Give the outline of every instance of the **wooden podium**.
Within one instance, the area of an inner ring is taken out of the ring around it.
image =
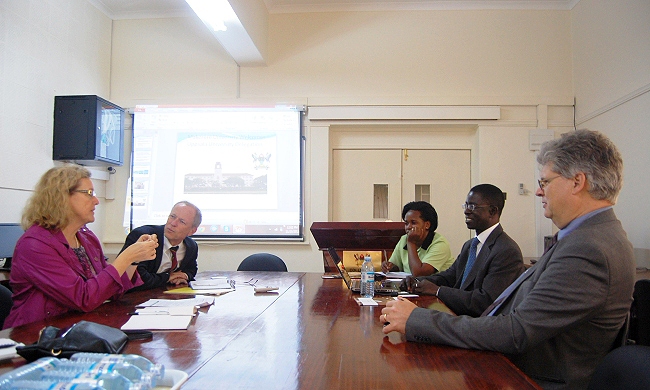
[[[338,273],[338,272],[332,260],[327,252],[328,247],[332,247],[339,252],[346,250],[357,250],[382,251],[382,261],[386,260],[391,254],[401,236],[405,234],[404,222],[314,222],[310,228],[313,236],[317,243],[319,248],[323,253],[324,271],[327,273]],[[341,258],[344,256],[340,253]]]

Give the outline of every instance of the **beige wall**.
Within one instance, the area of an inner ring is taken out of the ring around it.
[[[577,127],[601,131],[608,135],[622,152],[624,163],[624,185],[615,209],[636,250],[638,264],[650,268],[650,204],[646,201],[650,180],[650,154],[647,147],[650,136],[650,2],[646,0],[633,0],[622,2],[612,2],[605,0],[581,0],[571,12],[572,23],[574,78],[576,101]]]
[[[109,94],[112,21],[85,0],[57,1],[34,0],[30,1],[0,1],[0,136],[0,198],[2,202],[0,209],[0,222],[19,222],[21,210],[36,182],[43,172],[55,165],[52,160],[52,130],[54,95],[93,94],[108,98]],[[101,238],[103,227],[103,210],[99,208],[96,221],[91,227]],[[103,181],[95,181],[95,188],[103,195]]]
[[[568,11],[404,11],[400,12],[357,12],[271,15],[269,40],[270,60],[268,67],[242,69],[241,97],[303,96],[310,98],[310,104],[369,104],[386,101],[397,104],[505,104],[523,98],[571,96],[570,20]]]
[[[533,194],[517,195],[517,183],[524,182],[531,190],[535,182],[534,152],[528,151],[528,130],[547,125],[549,113],[561,119],[551,124],[561,133],[572,120],[572,110],[558,113],[545,105],[567,107],[572,104],[570,30],[569,11],[432,11],[426,12],[360,12],[269,15],[268,67],[242,67],[238,86],[236,65],[203,28],[192,19],[123,20],[114,22],[111,100],[126,107],[141,103],[299,102],[312,106],[361,104],[418,105],[502,105],[502,119],[491,123],[464,121],[455,124],[475,128],[474,143],[479,156],[472,183],[493,181],[509,193],[508,207],[504,217],[504,226],[516,237],[528,257],[536,253]],[[329,214],[330,125],[355,125],[341,121],[308,122],[306,126],[305,220],[307,229],[313,221],[326,221]],[[247,254],[269,250],[285,259],[290,270],[321,271],[321,256],[307,230],[307,243],[300,244],[236,243],[201,244],[200,268],[207,269],[234,269]],[[123,168],[114,177],[117,181],[116,199],[108,205],[104,239],[112,251],[119,249],[124,236],[121,226],[126,175]],[[441,126],[445,121],[429,121],[418,125]],[[404,126],[414,126],[414,122],[404,121]],[[371,120],[363,126],[378,124]]]

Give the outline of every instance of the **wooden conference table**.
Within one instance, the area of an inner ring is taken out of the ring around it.
[[[340,279],[324,279],[317,273],[243,272],[201,272],[196,279],[227,275],[237,282],[236,291],[217,297],[213,306],[201,309],[186,331],[155,331],[152,340],[129,341],[123,353],[139,354],[170,369],[182,370],[190,375],[182,389],[345,389],[354,388],[377,389],[416,389],[421,387],[455,389],[533,389],[538,387],[501,354],[406,342],[401,335],[394,332],[385,337],[379,318],[382,307],[358,306],[350,292]],[[164,294],[164,288],[127,294],[118,301],[106,303],[91,313],[70,313],[50,319],[1,331],[0,338],[8,338],[28,344],[36,342],[40,330],[49,324],[63,329],[82,319],[119,328],[125,323],[136,305],[150,298],[184,299],[192,296]],[[278,286],[280,292],[256,294],[246,282],[257,280],[257,286]],[[0,363],[0,374],[25,363],[22,357]],[[441,305],[434,296],[415,299],[419,306]]]

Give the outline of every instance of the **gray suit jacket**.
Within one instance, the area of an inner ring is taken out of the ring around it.
[[[507,235],[500,224],[493,230],[485,241],[465,282],[461,285],[463,275],[469,255],[469,250],[472,240],[466,241],[456,260],[450,268],[442,272],[419,279],[426,279],[441,287],[438,292],[438,298],[456,314],[477,317],[524,271],[523,258],[519,247],[516,242]]]
[[[631,244],[612,210],[607,210],[588,219],[554,246],[525,274],[527,278],[516,289],[498,310],[495,316],[473,318],[466,316],[453,316],[432,310],[417,308],[413,311],[406,324],[406,336],[408,340],[449,345],[463,348],[495,351],[507,354],[516,366],[546,389],[563,388],[567,389],[586,388],[597,363],[611,348],[630,308],[635,277],[635,262]]]

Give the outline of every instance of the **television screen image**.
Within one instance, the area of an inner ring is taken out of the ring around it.
[[[123,135],[124,113],[122,109],[113,105],[97,101],[100,108],[100,133],[98,139],[99,144],[98,151],[98,157],[111,161],[118,161],[122,162],[123,148]]]

